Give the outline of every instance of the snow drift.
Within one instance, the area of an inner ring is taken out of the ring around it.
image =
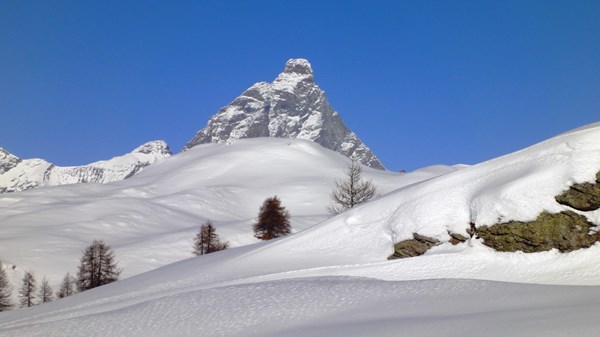
[[[480,336],[484,331],[487,336],[539,336],[566,335],[595,336],[600,326],[592,315],[600,309],[599,287],[580,287],[572,285],[600,285],[600,245],[564,254],[553,251],[532,254],[495,252],[474,238],[460,245],[443,244],[416,258],[387,261],[395,242],[408,238],[415,232],[447,241],[449,231],[465,234],[470,223],[481,226],[514,219],[534,219],[541,211],[560,212],[567,207],[556,203],[554,197],[574,183],[594,180],[600,168],[600,126],[595,125],[569,132],[523,150],[478,165],[431,176],[431,171],[400,175],[366,169],[364,173],[386,192],[380,198],[316,225],[323,218],[314,217],[317,204],[325,203],[330,186],[317,187],[337,176],[346,160],[305,142],[251,140],[229,145],[204,145],[160,163],[130,180],[94,189],[55,188],[15,194],[16,199],[0,199],[2,207],[22,204],[25,209],[12,214],[22,225],[52,214],[58,219],[65,216],[57,213],[29,213],[47,201],[65,205],[65,195],[78,193],[101,203],[108,202],[144,210],[136,215],[143,218],[144,235],[135,232],[116,249],[118,258],[127,254],[125,242],[160,234],[148,234],[150,214],[169,213],[163,220],[185,217],[177,212],[207,210],[209,216],[223,215],[218,228],[228,240],[236,230],[240,236],[237,248],[175,263],[47,305],[0,314],[0,333],[24,336],[69,334],[155,336],[167,335],[290,336],[395,336],[402,333],[413,336]],[[235,216],[253,210],[246,201],[250,191],[257,191],[255,202],[274,191],[289,202],[291,212],[299,215],[297,233],[281,239],[242,246],[242,229],[250,220]],[[249,150],[260,150],[272,171],[267,171]],[[590,221],[599,224],[599,211],[584,212]],[[302,159],[319,165],[306,165],[292,153],[302,153]],[[131,259],[131,266],[144,263],[142,259]],[[282,154],[294,165],[280,163]],[[130,245],[131,254],[145,250]],[[119,227],[114,223],[109,225],[111,232]],[[227,172],[244,167],[227,177]],[[179,230],[170,228],[164,232],[175,233]],[[318,194],[324,197],[312,205]],[[235,184],[228,179],[240,176]],[[89,211],[99,206],[85,205]],[[199,184],[191,191],[188,184]],[[129,228],[129,217],[122,227]],[[230,166],[234,160],[243,164]],[[524,282],[518,284],[495,281]]]

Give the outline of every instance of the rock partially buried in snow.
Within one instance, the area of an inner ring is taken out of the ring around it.
[[[598,172],[596,176],[596,182],[594,183],[586,182],[572,185],[570,188],[560,195],[555,198],[558,203],[562,204],[581,211],[593,211],[600,208],[600,172]]]
[[[588,248],[600,239],[599,233],[592,231],[596,226],[587,220],[585,216],[576,213],[572,211],[566,211],[555,214],[545,212],[539,215],[536,220],[529,222],[513,221],[488,227],[484,226],[477,228],[476,233],[479,238],[483,239],[484,244],[498,251],[511,252],[520,251],[528,253],[557,249],[562,252],[568,252],[583,248]]]
[[[434,238],[428,237],[417,233],[413,233],[413,239],[401,241],[395,244],[394,247],[395,252],[387,259],[395,259],[411,257],[419,256],[423,254],[428,250],[434,246],[440,244],[440,241]]]
[[[554,249],[564,252],[568,252],[592,246],[595,242],[600,241],[600,234],[597,230],[596,225],[588,220],[584,215],[569,210],[557,213],[543,212],[533,221],[525,222],[516,220],[487,226],[477,226],[472,223],[465,231],[470,235],[483,240],[483,244],[498,251],[507,252],[513,252],[520,251],[528,253],[547,251]],[[555,200],[561,204],[583,212],[592,211],[600,209],[600,172],[597,172],[595,183],[585,182],[572,185],[569,189],[559,195],[555,196]],[[432,247],[440,243],[438,240],[413,233],[414,239],[399,242],[394,245],[395,253],[387,259],[392,259],[418,256],[423,254]],[[469,239],[463,235],[447,231],[450,237],[449,242],[454,245],[467,241]]]

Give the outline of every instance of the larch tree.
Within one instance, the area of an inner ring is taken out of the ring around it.
[[[56,293],[56,297],[59,298],[63,298],[69,296],[70,296],[76,293],[76,287],[77,281],[74,276],[73,276],[69,273],[67,273],[63,279]]]
[[[40,304],[50,302],[54,299],[52,289],[48,281],[44,275],[40,288],[39,289],[38,296]]]
[[[362,172],[360,164],[353,160],[344,173],[346,178],[334,181],[334,186],[330,196],[332,203],[327,209],[331,215],[335,215],[339,214],[362,203],[366,202],[373,198],[376,193],[376,189],[371,180],[364,181],[361,176]]]
[[[12,288],[9,281],[7,272],[3,267],[2,263],[0,261],[0,312],[7,311],[13,308],[13,304],[11,300]]]
[[[268,240],[284,236],[290,234],[291,230],[291,226],[289,220],[290,216],[288,211],[281,204],[280,199],[276,196],[266,199],[260,209],[258,219],[256,223],[253,226],[255,237],[264,240]]]
[[[118,280],[121,271],[117,266],[114,253],[109,245],[101,240],[94,240],[92,244],[85,249],[79,265],[77,276],[77,287],[80,292],[98,287]]]
[[[221,242],[219,236],[216,232],[216,229],[210,221],[207,221],[203,226],[202,224],[200,231],[195,235],[193,249],[192,253],[197,256],[219,251],[229,248],[229,242]]]
[[[35,305],[35,299],[36,297],[35,292],[37,287],[35,283],[35,278],[32,271],[26,271],[23,278],[21,287],[19,291],[19,295],[20,303],[22,307],[30,307]]]

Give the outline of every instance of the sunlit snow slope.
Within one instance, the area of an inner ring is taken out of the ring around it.
[[[411,176],[387,177],[384,172],[365,171],[379,186],[387,186],[389,193],[374,201],[279,240],[244,246],[205,256],[185,260],[50,304],[0,315],[0,335],[15,336],[107,336],[508,336],[597,336],[600,324],[595,318],[600,306],[600,245],[565,254],[554,251],[531,254],[493,252],[475,239],[456,246],[442,244],[421,257],[389,261],[393,243],[408,238],[415,232],[445,240],[449,230],[463,234],[470,223],[480,226],[510,219],[529,220],[544,210],[555,212],[563,210],[552,198],[574,182],[593,181],[600,166],[600,126],[590,126],[559,136],[516,153],[419,182],[403,181]],[[200,195],[220,196],[206,207],[210,215],[227,214],[227,206],[218,203],[230,199],[243,212],[255,212],[256,206],[244,209],[250,191],[263,192],[264,181],[272,181],[274,189],[282,178],[272,170],[270,176],[257,172],[260,160],[282,153],[288,159],[295,150],[320,162],[318,177],[323,177],[322,200],[308,198],[305,204],[295,201],[291,211],[301,216],[295,221],[306,224],[317,221],[308,210],[317,207],[311,202],[326,203],[331,180],[344,165],[344,158],[325,155],[307,142],[277,141],[253,155],[241,148],[253,143],[239,142],[240,151],[225,151],[214,146],[195,148],[178,159],[164,161],[129,182],[107,186],[115,192],[97,190],[96,202],[113,202],[112,208],[144,197],[150,200],[152,191],[158,190],[174,199],[172,203],[153,202],[144,213],[162,214],[165,209],[172,211],[165,218],[174,218],[175,211],[197,212],[203,207],[189,197],[196,195],[182,188],[188,183],[167,174],[175,164],[192,182],[203,179],[194,175],[200,162],[187,166],[185,158],[201,152],[204,165],[213,166],[211,157],[241,160],[243,168],[237,191],[228,190],[218,175],[231,169],[222,159],[220,171],[204,170],[209,178],[219,182],[219,187]],[[295,161],[288,184],[289,195],[277,190],[283,200],[294,200],[313,189],[301,189],[302,181],[321,181],[313,176],[306,178],[310,167]],[[249,226],[251,220],[232,219],[220,221],[225,238],[233,237],[228,228]],[[591,221],[599,224],[599,212],[585,212]],[[49,188],[44,193],[46,200],[60,200]],[[118,257],[129,250],[116,246]],[[68,189],[56,189],[64,196]],[[266,196],[256,196],[257,204]],[[110,225],[109,232],[119,226]]]
[[[55,286],[66,272],[74,273],[83,249],[94,239],[103,239],[114,248],[125,277],[190,257],[193,237],[207,219],[213,221],[221,238],[230,242],[233,247],[259,242],[253,236],[251,227],[258,214],[259,207],[267,197],[278,195],[291,214],[291,221],[294,233],[328,218],[326,210],[334,180],[341,177],[349,159],[309,141],[280,139],[259,138],[236,141],[231,144],[204,144],[152,165],[134,177],[111,184],[83,184],[51,187],[0,195],[0,259],[7,267],[12,279],[19,283],[24,270],[32,270],[40,278],[45,274]],[[436,166],[407,174],[398,174],[364,167],[364,177],[373,180],[382,194],[397,188],[455,170],[446,166]]]

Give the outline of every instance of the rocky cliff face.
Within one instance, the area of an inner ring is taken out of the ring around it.
[[[105,161],[101,161],[82,166],[66,167],[59,167],[41,159],[29,159],[23,160],[0,148],[0,193],[20,191],[41,186],[49,186],[80,183],[107,183],[128,178],[136,174],[145,167],[155,162],[170,156],[171,152],[167,144],[162,141],[154,141],[142,145],[128,154]]]
[[[201,130],[185,145],[184,150],[206,143],[221,143],[242,138],[267,137],[294,138],[310,140],[373,168],[384,169],[380,161],[343,122],[340,116],[330,105],[324,93],[315,83],[312,68],[306,59],[291,59],[286,63],[284,71],[271,83],[259,82],[252,86],[228,105],[224,107],[209,120],[205,128]]]

